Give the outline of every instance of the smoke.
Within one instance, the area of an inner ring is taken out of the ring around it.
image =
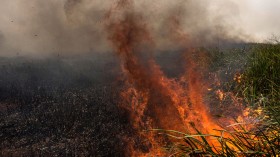
[[[4,44],[4,36],[2,32],[0,30],[0,46]]]
[[[110,45],[106,39],[104,31],[104,22],[108,15],[107,11],[117,4],[117,0],[98,0],[94,1],[88,0],[65,0],[61,1],[53,0],[44,1],[36,0],[31,0],[27,3],[20,0],[2,0],[0,3],[0,29],[2,35],[0,51],[0,55],[8,55],[12,56],[18,53],[24,55],[34,55],[43,56],[60,53],[64,55],[111,51]],[[251,29],[242,25],[244,11],[246,8],[245,2],[216,0],[211,2],[206,0],[178,0],[170,1],[166,0],[154,1],[143,0],[141,1],[133,1],[134,12],[141,14],[143,19],[147,22],[150,29],[156,45],[156,49],[161,50],[173,50],[175,47],[171,39],[174,33],[182,33],[169,31],[175,29],[171,28],[179,26],[185,34],[181,34],[182,37],[190,39],[192,45],[201,45],[205,46],[214,45],[222,41],[236,42],[245,41],[255,41],[254,37],[248,35]],[[113,9],[111,14],[115,14],[114,11],[118,11]],[[265,27],[259,28],[265,31]],[[248,13],[245,15],[250,17]]]
[[[1,46],[1,54],[7,55],[11,55],[18,53],[25,55],[34,55],[43,56],[53,54],[75,54],[99,51],[108,46],[103,46],[106,44],[103,39],[101,27],[97,20],[97,19],[101,18],[101,12],[98,16],[98,10],[91,8],[89,8],[97,13],[90,16],[88,11],[76,19],[79,19],[79,21],[72,19],[71,15],[68,10],[64,2],[55,0],[45,1],[31,0],[27,3],[19,0],[2,2],[1,8],[7,7],[10,8],[5,10],[5,14],[1,16],[1,24],[0,30],[2,30],[5,40],[5,47],[10,48],[3,50]],[[86,18],[87,14],[90,18]],[[13,11],[9,10],[13,8]]]

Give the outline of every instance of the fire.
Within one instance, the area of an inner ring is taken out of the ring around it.
[[[222,101],[224,99],[225,95],[224,91],[223,93],[220,89],[216,91],[216,93],[220,101]]]
[[[236,83],[241,83],[242,77],[243,76],[239,73],[236,73],[234,77],[234,81],[238,82]]]
[[[207,133],[219,135],[219,132],[212,129],[221,129],[219,125],[211,118],[209,111],[208,106],[204,101],[204,96],[207,90],[209,89],[203,80],[199,66],[195,61],[193,54],[198,54],[202,53],[192,50],[186,49],[186,72],[180,79],[171,79],[165,76],[159,66],[155,61],[152,55],[144,52],[153,52],[154,42],[151,36],[147,25],[140,14],[133,12],[133,6],[130,0],[120,0],[115,7],[110,10],[106,16],[106,29],[108,34],[108,38],[122,62],[122,66],[123,72],[126,76],[126,90],[121,93],[123,100],[120,106],[130,111],[131,122],[134,129],[138,130],[138,137],[147,139],[148,143],[144,144],[147,149],[134,148],[135,142],[131,142],[128,156],[145,156],[149,154],[153,156],[166,156],[160,147],[160,143],[168,143],[170,139],[141,131],[157,128],[192,133],[197,133],[190,124],[193,124],[198,130],[202,130]],[[183,46],[185,42],[189,42],[186,35],[180,30],[178,20],[175,20],[175,24],[170,29],[176,29],[173,40],[178,40]],[[223,100],[223,94],[220,90],[218,93],[220,99]],[[111,10],[118,10],[118,14],[113,15]],[[211,144],[215,145],[218,144],[214,142]]]

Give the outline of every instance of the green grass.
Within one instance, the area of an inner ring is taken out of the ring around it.
[[[249,64],[243,75],[242,81],[240,89],[242,89],[242,96],[249,99],[248,101],[254,103],[258,103],[260,100],[263,105],[277,106],[279,105],[280,91],[280,44],[262,44],[261,45],[257,45],[253,48],[253,52],[250,56]]]

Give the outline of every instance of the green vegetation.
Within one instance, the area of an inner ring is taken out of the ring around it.
[[[280,73],[280,44],[253,44],[248,50],[244,49],[235,50],[232,52],[225,55],[221,52],[216,50],[211,52],[211,56],[212,62],[210,62],[216,71],[219,70],[218,66],[231,67],[235,64],[244,66],[244,69],[236,69],[237,76],[232,73],[227,76],[235,79],[228,80],[221,78],[224,88],[243,100],[243,104],[250,108],[251,111],[255,111],[255,113],[251,112],[251,116],[255,118],[257,122],[250,129],[246,129],[246,124],[235,122],[237,123],[228,127],[224,130],[219,130],[220,136],[205,134],[198,130],[196,135],[189,134],[173,131],[164,132],[168,135],[178,139],[178,143],[174,144],[175,146],[170,150],[173,152],[173,156],[278,156],[280,153]],[[227,73],[227,68],[222,72]],[[261,114],[254,114],[257,112],[261,112]],[[247,63],[243,61],[247,59]],[[214,140],[216,144],[212,144]]]
[[[279,106],[280,94],[280,44],[263,44],[259,45],[256,45],[253,49],[250,59],[248,67],[245,71],[240,85],[241,86],[237,87],[243,91],[239,94],[248,100],[247,101],[252,103],[252,105],[257,104],[265,106],[269,105],[271,107],[275,107]]]

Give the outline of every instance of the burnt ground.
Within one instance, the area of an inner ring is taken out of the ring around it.
[[[122,83],[120,69],[118,59],[114,56],[107,54],[96,54],[93,56],[89,55],[69,58],[65,57],[33,58],[24,57],[0,58],[0,156],[125,156],[127,143],[133,135],[133,130],[130,126],[128,115],[125,110],[118,108],[119,93],[122,87]],[[181,65],[178,65],[177,57],[170,53],[167,57],[158,56],[158,61],[162,62],[166,72],[170,77],[174,77],[178,72],[174,71],[174,67],[180,70]]]
[[[130,134],[128,119],[125,113],[117,107],[118,95],[118,87],[116,80],[119,74],[118,64],[111,56],[101,55],[96,59],[92,59],[80,58],[75,60],[66,58],[30,59],[18,57],[14,58],[1,58],[0,86],[0,156],[124,156],[124,151],[125,143],[122,138]]]

